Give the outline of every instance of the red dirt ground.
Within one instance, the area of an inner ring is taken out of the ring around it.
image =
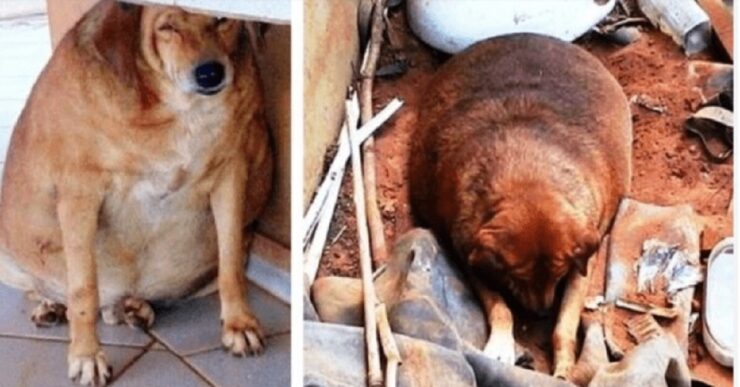
[[[625,47],[615,45],[598,37],[588,36],[577,42],[600,59],[623,87],[628,98],[639,93],[666,107],[667,112],[660,114],[633,104],[634,141],[632,197],[641,201],[664,205],[687,203],[707,219],[706,245],[711,246],[717,240],[732,233],[732,220],[728,208],[731,200],[733,171],[731,159],[721,164],[711,162],[704,153],[698,139],[686,135],[682,124],[701,102],[701,97],[687,77],[689,60],[669,37],[649,27],[644,27],[641,39]],[[413,107],[418,104],[419,92],[437,68],[448,57],[433,50],[416,39],[407,26],[403,10],[389,14],[397,47],[384,46],[380,65],[390,62],[395,54],[403,55],[409,62],[409,70],[398,78],[376,79],[374,97],[375,111],[382,109],[394,96],[402,99],[406,104],[378,133],[376,140],[378,196],[389,248],[396,237],[413,227],[407,192],[406,162],[410,136],[416,120]],[[333,275],[359,277],[356,231],[350,173],[345,178],[318,276]],[[705,354],[700,333],[692,335],[691,366],[697,378],[715,385],[731,385],[732,370],[721,367]],[[702,59],[718,59],[705,55]],[[548,335],[539,335],[547,342]],[[383,262],[375,262],[376,267]]]

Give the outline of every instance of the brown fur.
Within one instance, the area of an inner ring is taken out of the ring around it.
[[[70,376],[79,376],[82,383],[106,380],[105,363],[94,329],[98,308],[114,305],[131,296],[149,301],[185,297],[204,284],[204,277],[218,273],[224,324],[224,344],[237,353],[260,350],[259,327],[244,299],[244,226],[254,222],[269,196],[272,174],[272,151],[263,116],[261,87],[242,23],[191,14],[174,8],[127,6],[104,0],[90,11],[65,37],[37,82],[14,130],[5,167],[0,205],[0,279],[15,286],[40,293],[48,299],[67,303],[70,326]],[[215,95],[197,94],[188,75],[202,61],[215,59],[227,65],[225,87]],[[96,375],[85,374],[78,365],[96,363]]]
[[[586,274],[587,260],[596,250],[616,211],[620,198],[629,191],[631,175],[631,127],[629,106],[619,85],[597,60],[580,48],[554,39],[528,34],[521,34],[492,39],[476,44],[444,64],[426,90],[410,159],[411,199],[416,214],[451,245],[464,264],[474,272],[487,289],[506,292],[529,310],[546,312],[553,303],[558,283],[573,269]]]

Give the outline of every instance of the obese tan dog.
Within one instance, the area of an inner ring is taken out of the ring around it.
[[[272,175],[272,151],[263,113],[261,87],[243,22],[188,13],[178,8],[133,6],[106,0],[99,3],[66,35],[39,78],[14,129],[4,172],[0,210],[0,279],[13,286],[37,293],[43,300],[31,318],[40,324],[58,321],[65,309],[70,328],[69,376],[84,384],[104,384],[111,375],[95,329],[99,310],[107,323],[125,322],[150,326],[155,318],[148,301],[178,299],[192,295],[216,278],[220,295],[223,344],[237,356],[262,351],[262,330],[245,299],[244,263],[251,232],[245,226],[253,223],[268,198]]]
[[[553,337],[555,375],[565,377],[574,362],[577,331],[586,288],[589,257],[596,252],[615,215],[620,198],[630,189],[632,132],[629,105],[618,83],[596,58],[574,45],[551,38],[529,34],[518,34],[487,40],[476,44],[446,62],[430,82],[420,108],[418,126],[410,157],[410,193],[415,215],[435,230],[442,240],[447,242],[467,269],[481,299],[492,331],[484,351],[491,357],[514,364],[513,316],[506,302],[514,300],[525,308],[540,314],[547,313],[555,302],[557,286],[567,277],[566,291]]]

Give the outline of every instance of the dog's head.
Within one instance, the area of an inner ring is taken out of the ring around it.
[[[467,259],[474,272],[485,273],[487,281],[497,281],[525,308],[540,315],[548,313],[554,303],[558,282],[572,270],[578,270],[582,275],[586,275],[589,257],[597,250],[600,239],[596,229],[566,203],[542,200],[534,205],[520,197],[502,201],[498,204],[495,212],[491,212],[483,221],[476,234]]]
[[[154,80],[162,83],[161,88],[187,94],[207,96],[216,94],[229,87],[233,82],[236,68],[240,66],[246,51],[246,30],[243,22],[230,19],[190,13],[178,8],[158,6],[146,7],[110,2],[102,7],[93,40],[95,47],[119,77],[126,82],[136,84],[141,78],[141,67],[155,75]]]
[[[241,49],[243,26],[241,22],[229,19],[188,13],[180,9],[168,7],[147,7],[142,12],[142,33],[145,39],[142,43],[144,57],[152,68],[163,76],[184,93],[197,93],[203,95],[213,95],[228,87],[233,81],[235,64],[234,60],[236,52]]]

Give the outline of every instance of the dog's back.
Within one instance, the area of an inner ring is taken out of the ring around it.
[[[415,215],[445,238],[462,254],[468,254],[480,226],[491,216],[491,210],[501,198],[531,197],[533,201],[545,201],[542,191],[557,191],[578,209],[578,215],[596,223],[599,234],[604,234],[616,209],[619,198],[628,191],[631,177],[631,128],[629,108],[620,86],[597,60],[578,47],[555,39],[529,34],[520,34],[491,39],[478,43],[445,63],[430,83],[419,111],[419,123],[410,158],[410,192]],[[535,227],[540,214],[521,207],[518,219],[522,229]]]

